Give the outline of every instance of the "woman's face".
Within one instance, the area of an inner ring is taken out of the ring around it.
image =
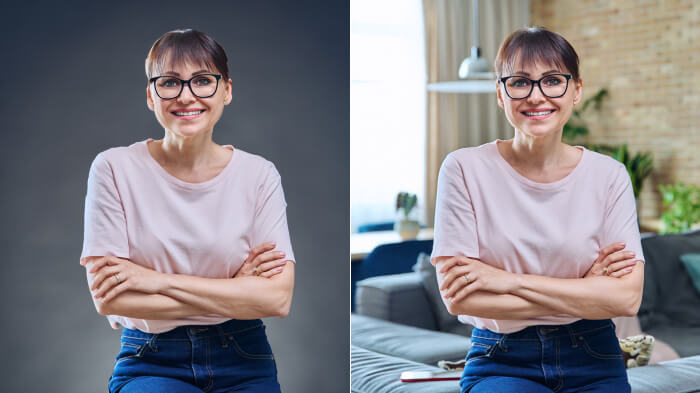
[[[147,86],[147,105],[155,114],[160,124],[169,132],[181,137],[191,137],[205,133],[211,133],[222,114],[224,106],[229,104],[232,98],[231,87],[232,83],[230,79],[226,81],[222,78],[218,83],[216,92],[213,96],[206,98],[200,98],[192,94],[189,84],[185,85],[177,98],[171,99],[162,99],[157,95],[152,82]],[[218,70],[212,70],[198,65],[186,64],[186,65],[167,68],[160,74],[154,76],[171,75],[184,80],[188,80],[198,74],[206,73],[219,74]]]
[[[498,104],[503,109],[508,120],[515,129],[531,137],[542,137],[560,133],[571,115],[574,105],[580,101],[582,90],[582,82],[569,79],[565,95],[557,98],[549,98],[543,94],[538,84],[534,85],[529,97],[521,99],[512,99],[506,93],[504,84],[500,82],[497,92]],[[515,69],[512,73],[503,76],[523,76],[533,80],[538,80],[546,75],[555,73],[568,74],[567,69],[559,69],[555,66],[543,64],[539,62]]]

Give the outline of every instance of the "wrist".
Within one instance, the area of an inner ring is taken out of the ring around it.
[[[158,285],[158,289],[157,293],[163,295],[167,295],[171,289],[175,287],[176,274],[171,274],[161,273],[159,272],[157,277]]]
[[[515,295],[521,290],[525,287],[525,285],[524,274],[520,274],[509,272],[510,278],[510,289],[508,293]]]

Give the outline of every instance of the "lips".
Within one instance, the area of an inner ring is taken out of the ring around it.
[[[183,110],[178,110],[170,112],[174,115],[174,116],[180,119],[184,119],[186,120],[193,119],[197,118],[202,115],[205,111],[204,109],[181,109]]]
[[[534,110],[530,110],[522,111],[521,113],[528,118],[535,119],[543,119],[548,117],[554,113],[556,111],[553,109],[532,109]]]

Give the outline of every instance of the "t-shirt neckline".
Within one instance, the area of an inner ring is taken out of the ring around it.
[[[222,147],[232,150],[233,152],[232,156],[226,166],[214,177],[203,182],[194,183],[184,181],[174,176],[164,169],[160,164],[150,153],[148,149],[148,143],[154,139],[148,138],[140,143],[141,147],[141,152],[145,155],[145,159],[152,168],[162,177],[169,182],[179,187],[192,190],[202,190],[213,186],[219,183],[222,179],[226,177],[226,173],[230,171],[230,168],[234,166],[234,162],[239,155],[236,150],[232,145],[222,145]]]
[[[515,170],[505,159],[500,153],[497,144],[505,141],[498,139],[491,143],[492,154],[496,156],[496,161],[515,179],[521,183],[529,187],[540,190],[552,190],[562,187],[576,177],[578,172],[580,172],[588,156],[587,151],[584,146],[572,146],[582,150],[582,154],[576,166],[563,178],[553,182],[544,183],[534,181],[524,176]]]

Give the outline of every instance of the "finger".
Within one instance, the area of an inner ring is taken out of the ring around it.
[[[600,250],[598,260],[597,258],[596,262],[600,262],[601,261],[608,255],[614,252],[616,252],[624,249],[626,245],[625,243],[619,242],[618,243],[614,243],[607,246]]]
[[[251,266],[258,266],[263,263],[276,260],[281,259],[285,257],[285,253],[281,251],[269,251],[259,255],[251,262]]]
[[[125,280],[118,285],[114,287],[106,294],[102,300],[103,303],[106,303],[110,301],[117,296],[125,291],[130,287],[130,283]]]
[[[109,265],[110,257],[104,257],[97,259],[89,271],[91,273],[95,273],[99,271],[102,267],[107,266]]]
[[[470,266],[456,266],[452,268],[444,275],[442,283],[440,286],[440,290],[444,290],[449,287],[456,278],[462,276],[470,271]]]
[[[637,260],[638,259],[632,258],[618,262],[612,263],[612,264],[608,266],[610,273],[625,269],[626,268],[630,266],[634,266],[636,264]]]
[[[120,266],[111,266],[101,270],[95,277],[89,290],[94,290],[99,287],[104,280],[109,277],[112,276],[120,271]]]
[[[608,266],[613,263],[626,260],[626,259],[630,259],[635,257],[635,253],[631,251],[618,251],[608,255],[601,263],[602,267]]]
[[[284,266],[279,266],[275,268],[264,272],[260,274],[260,278],[261,277],[269,278],[278,274],[282,272],[284,268]]]
[[[444,289],[444,293],[446,297],[451,297],[462,287],[469,284],[475,280],[471,276],[469,271],[465,270],[455,277],[451,284]],[[470,279],[468,282],[466,278],[467,275]]]
[[[474,292],[481,288],[481,283],[477,280],[464,287],[452,298],[451,303],[457,303],[461,301]]]
[[[635,266],[636,266],[636,262],[639,262],[639,260],[635,260],[635,263],[625,268],[619,270],[609,275],[612,277],[619,278],[624,276],[632,272],[633,271]]]
[[[440,269],[440,273],[445,273],[455,266],[464,265],[468,265],[470,259],[462,256],[455,256],[451,258],[445,261],[446,262],[442,265]]]
[[[261,273],[266,272],[280,266],[284,266],[286,264],[286,260],[284,259],[278,259],[270,262],[263,263],[258,266],[258,269]]]
[[[267,251],[274,249],[277,245],[273,242],[266,242],[252,248],[249,254],[249,260],[252,260],[260,254]]]
[[[110,276],[105,279],[99,287],[97,287],[97,292],[95,292],[95,297],[98,298],[103,297],[105,293],[109,291],[113,287],[120,284],[122,282],[126,281],[127,279],[124,274],[116,273]],[[117,280],[117,274],[119,274],[119,278]]]

